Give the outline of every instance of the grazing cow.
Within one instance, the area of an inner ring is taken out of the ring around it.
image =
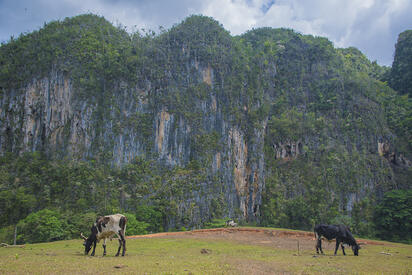
[[[322,224],[320,225],[316,225],[314,230],[317,241],[316,248],[316,252],[319,253],[319,249],[323,255],[321,243],[321,238],[322,236],[329,240],[336,239],[336,245],[334,255],[336,255],[340,243],[342,249],[343,255],[346,255],[343,244],[347,244],[352,247],[353,252],[355,256],[358,256],[358,252],[360,248],[350,231],[349,228],[344,225],[326,225]]]
[[[84,240],[85,251],[85,255],[87,255],[91,249],[93,243],[93,250],[91,256],[95,255],[96,244],[102,239],[104,240],[103,245],[104,251],[103,256],[107,255],[106,254],[106,239],[109,238],[111,239],[114,235],[117,235],[119,242],[119,247],[116,256],[119,256],[120,250],[123,245],[122,256],[126,255],[125,254],[126,248],[125,233],[126,229],[127,219],[124,215],[118,214],[110,215],[97,218],[95,223],[91,228],[91,234],[87,239],[81,232],[81,236]]]

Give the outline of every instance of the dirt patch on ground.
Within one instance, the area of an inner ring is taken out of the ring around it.
[[[260,261],[249,259],[248,260],[242,259],[227,259],[228,263],[237,269],[232,270],[228,270],[228,274],[236,274],[247,275],[254,274],[252,275],[269,274],[279,274],[286,275],[293,274],[290,272],[288,272],[279,267],[276,262],[265,262],[263,263]]]
[[[130,239],[143,238],[189,238],[200,239],[223,240],[229,240],[254,245],[260,245],[273,247],[291,249],[297,249],[298,245],[300,249],[315,249],[315,237],[313,232],[298,231],[278,230],[255,228],[243,228],[226,228],[204,229],[182,232],[168,232],[145,235],[131,236],[126,237]],[[368,240],[358,239],[358,242],[364,245],[387,245],[383,242],[373,241]],[[326,249],[333,249],[335,246],[335,241],[328,242],[326,239],[323,243],[323,247]]]

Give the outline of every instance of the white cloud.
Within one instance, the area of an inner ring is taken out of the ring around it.
[[[259,8],[253,3],[249,4],[245,1],[237,0],[239,1],[223,0],[212,0],[205,6],[201,12],[205,15],[210,16],[214,18],[223,24],[231,33],[236,35],[254,27],[259,19],[260,15]]]
[[[407,0],[348,0],[344,1],[336,0],[321,0],[307,1],[303,0],[253,1],[242,0],[234,1],[227,0],[221,1],[214,0],[205,8],[204,13],[215,18],[236,35],[255,27],[267,26],[292,28],[302,33],[328,37],[338,47],[345,47],[354,46],[359,48],[372,60],[377,59],[382,64],[390,65],[392,61],[393,46],[396,42],[397,35],[402,31],[412,26],[412,4]],[[273,3],[266,11],[261,7]]]

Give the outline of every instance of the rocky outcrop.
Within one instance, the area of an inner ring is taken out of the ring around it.
[[[81,158],[87,155],[87,148],[90,148],[94,135],[92,124],[92,116],[95,106],[84,104],[80,106],[74,104],[73,94],[74,94],[70,78],[59,72],[52,71],[49,76],[38,80],[34,79],[25,87],[17,91],[9,91],[16,96],[3,97],[1,119],[3,121],[2,132],[0,143],[3,151],[13,151],[21,153],[27,151],[43,151],[55,153],[60,152],[76,158]],[[9,140],[13,140],[10,144]]]
[[[277,159],[290,160],[297,157],[298,156],[303,153],[303,146],[301,141],[294,142],[290,141],[286,141],[288,142],[279,142],[275,143],[272,145],[275,152],[275,154],[274,158]]]
[[[408,159],[402,154],[397,154],[394,149],[392,145],[387,141],[381,140],[382,141],[378,141],[378,154],[388,160],[391,164],[407,167],[412,167],[412,161]]]
[[[390,142],[378,139],[392,135],[386,122],[381,100],[375,95],[383,84],[374,82],[365,76],[366,85],[361,84],[358,75],[352,76],[342,57],[327,39],[304,36],[289,30],[259,29],[248,32],[240,37],[233,37],[211,18],[193,17],[168,32],[153,38],[129,37],[127,33],[121,33],[111,42],[110,57],[103,51],[97,54],[105,57],[95,59],[99,66],[91,66],[74,52],[48,65],[53,68],[42,77],[33,77],[24,80],[22,85],[2,85],[0,107],[0,151],[20,154],[29,151],[42,151],[52,157],[65,157],[84,160],[91,158],[114,165],[122,166],[139,156],[169,167],[196,167],[204,173],[196,187],[186,191],[175,209],[180,217],[189,216],[193,224],[198,224],[212,217],[212,200],[217,198],[222,207],[219,216],[257,222],[261,218],[262,194],[268,178],[277,174],[274,185],[285,200],[312,190],[302,183],[306,176],[299,174],[301,168],[322,170],[315,183],[308,181],[307,185],[323,183],[334,198],[339,196],[341,208],[352,209],[353,204],[372,193],[383,182],[391,184],[391,172],[383,158],[405,167],[411,167],[411,162],[397,151]],[[351,166],[352,178],[348,179],[340,164],[351,165],[353,157],[355,165]],[[308,155],[309,164],[301,163],[289,174],[289,167]],[[94,71],[83,78],[75,77],[73,72],[86,74],[89,69]],[[59,44],[53,46],[57,57],[60,52]],[[77,71],[74,65],[77,61],[84,69]],[[170,228],[179,223],[175,220],[169,220]],[[358,171],[357,164],[363,165],[364,171]],[[320,160],[327,163],[320,169]],[[328,186],[333,179],[335,186]],[[115,61],[108,66],[106,61]]]
[[[232,157],[231,161],[234,165],[233,169],[234,183],[236,191],[239,197],[240,205],[240,209],[245,217],[247,215],[248,201],[247,199],[249,183],[249,178],[251,173],[249,165],[247,162],[248,156],[248,148],[243,135],[237,128],[229,130],[228,142],[228,146],[233,149]]]

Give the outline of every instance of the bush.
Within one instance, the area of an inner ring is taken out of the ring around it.
[[[12,225],[8,226],[5,227],[1,228],[0,229],[0,243],[3,243],[12,244],[14,240],[14,233],[15,227]]]
[[[412,190],[396,190],[385,193],[384,197],[381,203],[377,206],[374,217],[378,237],[386,240],[399,241],[410,243],[412,242]]]
[[[149,226],[149,224],[145,222],[142,222],[137,220],[135,215],[134,214],[126,213],[125,215],[127,219],[126,234],[127,235],[139,235],[148,234],[147,229]]]
[[[32,213],[18,223],[18,230],[17,243],[29,243],[46,242],[67,239],[71,233],[68,230],[68,225],[66,221],[61,216],[59,212],[52,210],[44,209],[37,212]]]
[[[90,235],[92,225],[94,224],[98,215],[96,213],[92,212],[88,212],[86,213],[67,214],[68,220],[67,220],[70,233],[72,238],[76,239],[80,237],[80,233],[82,233],[86,236]]]
[[[218,228],[225,227],[226,225],[226,220],[224,219],[212,219],[211,221],[204,224],[204,228],[208,229],[213,228]]]
[[[144,222],[148,225],[147,227],[147,231],[152,232],[162,232],[164,231],[163,224],[163,215],[161,211],[152,206],[142,205],[141,205],[137,207],[136,213],[136,217],[138,221]]]
[[[283,221],[282,225],[288,228],[292,228],[296,229],[307,230],[311,229],[311,228],[314,223],[313,218],[312,220],[313,215],[307,205],[302,196],[295,197],[297,198],[290,199],[285,202],[285,207],[284,211],[287,218]]]
[[[342,224],[348,227],[352,232],[352,230],[354,227],[354,223],[351,217],[347,215],[338,215],[331,220],[331,224]]]

